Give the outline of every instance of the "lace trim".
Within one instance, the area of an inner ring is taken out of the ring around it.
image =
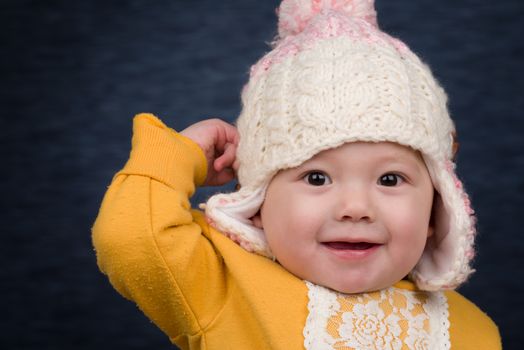
[[[323,287],[307,282],[309,301],[308,306],[309,312],[303,334],[305,338],[304,345],[307,350],[355,349],[362,350],[400,350],[404,349],[427,350],[450,350],[449,332],[448,307],[447,299],[442,292],[433,292],[411,291],[394,287],[377,292],[354,295],[347,295],[335,292]]]

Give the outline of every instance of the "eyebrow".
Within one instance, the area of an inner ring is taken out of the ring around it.
[[[413,168],[420,172],[422,172],[427,169],[427,167],[421,154],[419,151],[413,150],[413,152],[405,151],[406,152],[396,151],[392,151],[387,152],[383,152],[379,155],[374,160],[377,164],[388,163],[396,163],[400,165],[403,164]],[[326,160],[313,157],[295,167],[288,168],[297,171],[301,171],[305,168],[315,168],[320,162],[321,164]]]
[[[378,160],[389,161],[403,161],[407,160],[409,161],[414,160],[416,161],[418,159],[422,160],[422,158],[417,154],[415,155],[411,153],[407,154],[407,153],[398,154],[398,151],[397,153],[391,154],[385,154],[378,156],[377,157]]]
[[[425,163],[420,153],[418,152],[414,154],[410,153],[409,155],[404,153],[400,154],[396,153],[397,154],[386,154],[381,156],[377,158],[377,161],[381,163],[384,162],[398,163],[403,164],[407,164],[408,166],[412,166],[418,170],[422,170],[426,168]]]

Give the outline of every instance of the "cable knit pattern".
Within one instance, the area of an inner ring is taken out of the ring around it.
[[[335,147],[345,142],[359,141],[392,141],[407,145],[436,157],[444,153],[447,157],[451,157],[451,145],[449,136],[453,129],[445,108],[440,102],[446,99],[441,89],[432,81],[430,72],[413,55],[400,59],[398,51],[389,44],[369,44],[342,36],[318,41],[315,46],[272,66],[267,72],[245,90],[243,98],[244,109],[237,123],[240,133],[251,136],[241,139],[238,156],[241,163],[251,165],[239,168],[239,180],[242,185],[258,187],[279,169],[292,167],[300,164],[322,150]],[[440,99],[435,97],[441,93]]]
[[[320,286],[307,282],[309,301],[308,305],[309,313],[304,331],[304,345],[307,350],[355,349],[362,350],[399,350],[403,349],[426,350],[443,350],[450,349],[448,301],[442,292],[431,293],[407,290],[393,287],[377,292],[352,295],[341,294]]]
[[[372,1],[312,0],[284,0],[280,8],[279,37],[273,50],[260,59],[252,68],[250,78],[242,93],[243,108],[237,123],[240,139],[237,155],[240,165],[238,176],[241,189],[238,193],[220,194],[210,199],[206,206],[206,213],[213,225],[247,249],[268,257],[272,256],[262,231],[253,226],[250,219],[258,210],[263,202],[266,188],[271,179],[279,170],[297,166],[322,151],[353,141],[394,142],[410,147],[421,152],[437,192],[435,208],[435,233],[429,240],[422,258],[410,275],[419,288],[426,290],[453,288],[464,282],[473,271],[469,265],[474,253],[475,219],[468,198],[455,174],[452,160],[455,128],[447,110],[447,97],[427,66],[400,41],[381,31],[376,24],[376,16]]]

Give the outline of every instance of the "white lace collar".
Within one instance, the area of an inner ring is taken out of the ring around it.
[[[305,346],[307,350],[355,349],[362,350],[391,350],[412,349],[450,350],[448,310],[447,297],[441,292],[425,292],[401,288],[401,284],[376,292],[353,295],[342,294],[314,284],[307,282],[309,300],[308,307],[309,313],[304,330]]]

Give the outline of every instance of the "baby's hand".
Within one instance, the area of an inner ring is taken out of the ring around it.
[[[219,119],[209,119],[193,124],[179,133],[191,139],[201,147],[206,157],[208,165],[207,177],[204,184],[208,186],[219,186],[227,183],[235,178],[235,174],[238,167],[236,160],[236,154],[239,138],[238,132],[234,126]]]

